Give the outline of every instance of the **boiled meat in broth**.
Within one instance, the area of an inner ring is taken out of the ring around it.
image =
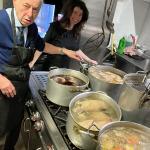
[[[123,84],[123,78],[119,75],[110,71],[100,69],[96,67],[91,67],[93,68],[90,68],[89,72],[96,78],[107,82],[110,83],[119,84]]]
[[[89,114],[89,118],[91,118],[95,121],[104,121],[108,122],[112,121],[111,117],[107,114],[106,114],[103,112],[93,112]]]
[[[102,100],[89,100],[89,98],[83,98],[81,99],[75,103],[72,109],[72,112],[75,117],[76,115],[76,119],[80,126],[81,126],[87,129],[91,126],[92,123],[96,125],[99,128],[103,126],[105,124],[109,122],[117,120],[117,115],[115,111],[114,110],[111,105],[106,102]],[[90,130],[98,130],[97,128],[93,126]]]
[[[86,84],[83,80],[79,79],[79,78],[68,75],[54,75],[56,76],[52,76],[51,79],[52,79],[58,83],[61,84],[71,86],[82,86]]]
[[[103,101],[95,100],[87,100],[89,99],[85,100],[79,101],[76,102],[74,108],[73,106],[73,111],[76,112],[89,111],[87,112],[92,111],[96,111],[104,109],[107,109],[108,107],[107,103]]]

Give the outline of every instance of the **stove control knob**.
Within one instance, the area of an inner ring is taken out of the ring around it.
[[[42,131],[44,128],[44,122],[41,120],[37,121],[34,123],[34,129],[37,131]]]
[[[33,112],[32,116],[31,114],[31,119],[32,121],[36,121],[40,120],[40,113],[36,111],[37,112]]]
[[[28,100],[25,104],[27,107],[31,107],[35,105],[34,104],[33,100]]]

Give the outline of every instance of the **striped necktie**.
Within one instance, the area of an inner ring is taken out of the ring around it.
[[[17,27],[18,29],[18,33],[17,42],[18,46],[20,46],[24,47],[24,34],[23,30],[24,32],[24,27]]]

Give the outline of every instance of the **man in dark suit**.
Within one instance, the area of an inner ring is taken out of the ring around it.
[[[0,137],[6,136],[5,147],[4,145],[4,150],[13,150],[18,138],[23,117],[24,111],[25,97],[27,93],[28,89],[28,82],[30,71],[29,63],[32,59],[36,49],[36,53],[35,57],[39,58],[38,57],[43,51],[47,53],[54,54],[64,54],[68,56],[77,60],[80,60],[79,56],[73,51],[67,49],[54,46],[50,44],[44,42],[43,40],[38,34],[37,26],[35,25],[34,21],[37,16],[41,6],[43,0],[13,0],[14,8],[11,8],[0,10],[0,70]]]

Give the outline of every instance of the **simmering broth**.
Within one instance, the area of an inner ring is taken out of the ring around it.
[[[128,127],[114,127],[112,128],[107,130],[103,133],[102,134],[100,138],[100,142],[101,150],[148,150],[150,147],[150,135],[142,131],[138,130],[134,128]]]
[[[78,78],[68,75],[55,75],[57,76],[52,76],[51,79],[52,79],[58,83],[61,84],[71,86],[81,86],[86,84],[84,81]]]
[[[95,127],[101,128],[101,127],[107,123],[112,121],[116,121],[118,118],[116,113],[112,107],[111,105],[106,102],[102,100],[94,99],[93,98],[89,96],[89,97],[79,99],[74,105],[72,109],[72,112],[78,122],[79,125],[87,129],[93,124],[97,127],[93,126],[89,129],[91,130],[96,131],[99,130]]]
[[[92,67],[90,70],[90,72],[94,77],[98,79],[103,80],[109,83],[119,84],[123,84],[123,78],[119,75],[109,71],[100,69],[95,67]]]

